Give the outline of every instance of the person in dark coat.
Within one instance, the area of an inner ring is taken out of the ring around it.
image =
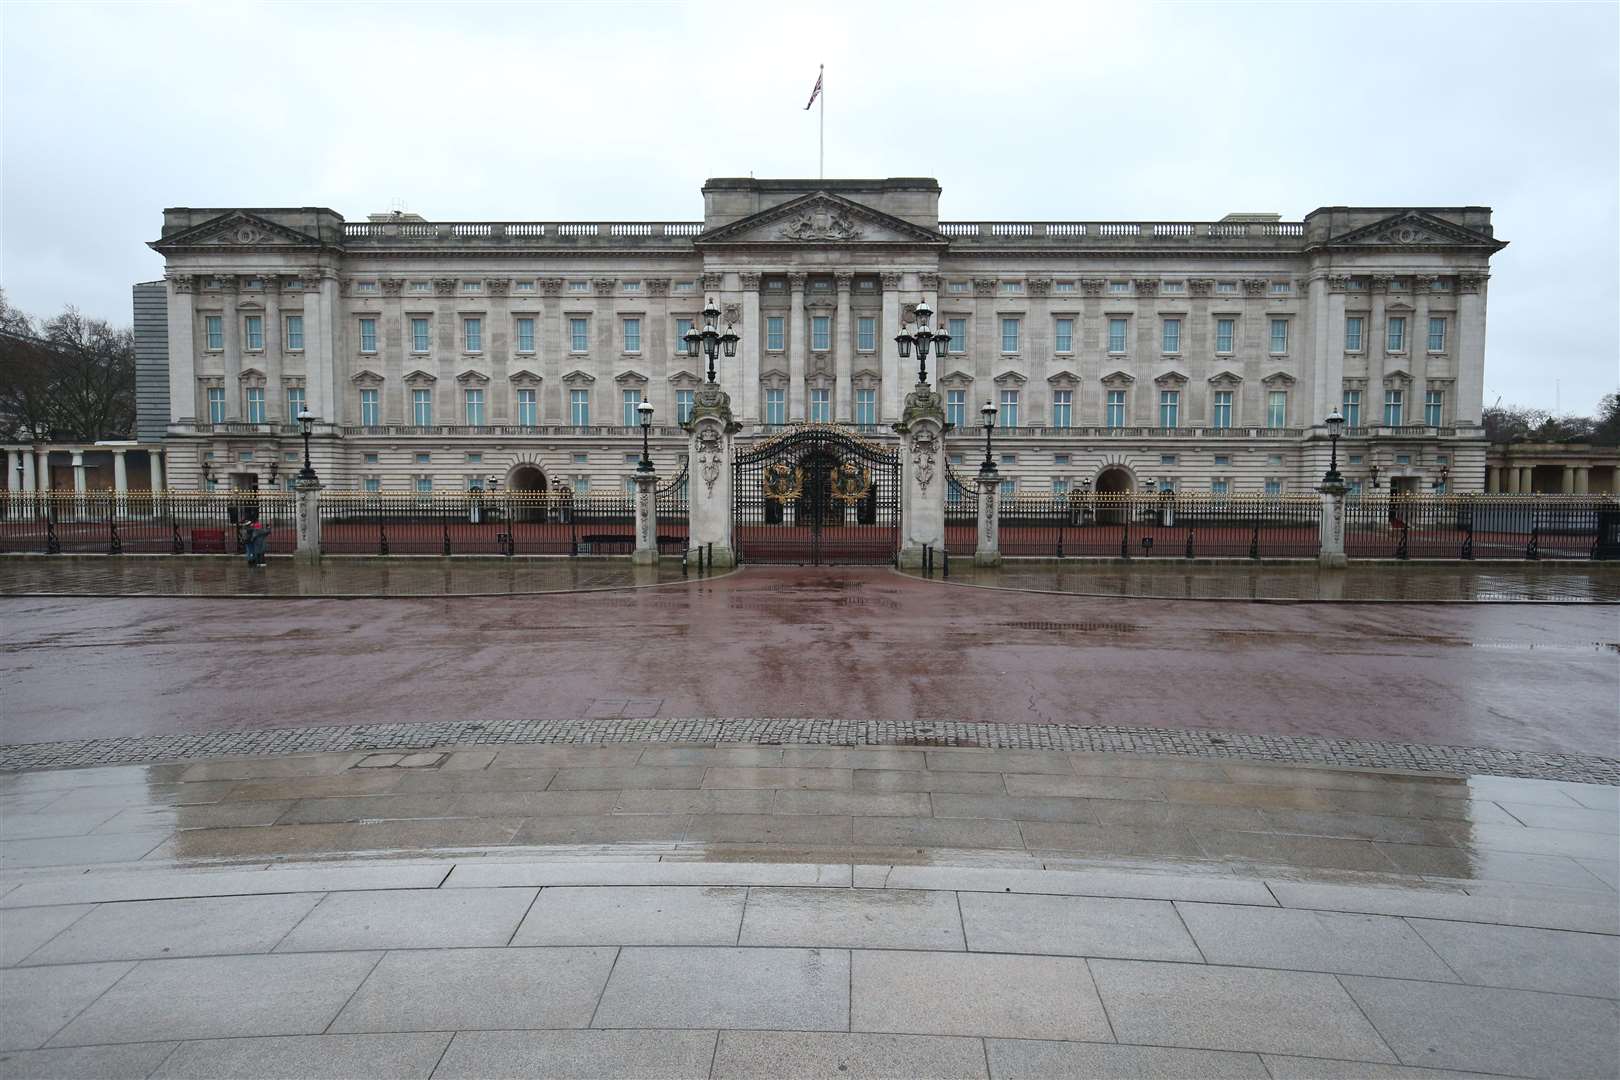
[[[256,519],[248,524],[244,532],[245,552],[248,565],[261,567],[265,566],[265,553],[271,529]]]

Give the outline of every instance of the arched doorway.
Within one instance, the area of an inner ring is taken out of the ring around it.
[[[533,465],[518,465],[512,469],[508,479],[508,490],[515,492],[544,492],[547,488],[545,473],[538,467]]]
[[[1104,468],[1099,474],[1095,483],[1095,491],[1100,496],[1117,497],[1130,494],[1134,489],[1134,478],[1127,467],[1115,465]],[[1125,524],[1129,511],[1118,502],[1106,499],[1100,502],[1096,516],[1097,522],[1105,524]]]

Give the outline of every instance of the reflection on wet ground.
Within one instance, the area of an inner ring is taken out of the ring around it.
[[[299,564],[289,557],[271,558],[264,568],[252,568],[239,558],[139,556],[97,557],[0,557],[0,595],[347,597],[406,597],[508,595],[619,589],[687,580],[678,560],[665,559],[655,566],[633,566],[628,558],[514,558],[510,559],[399,557],[395,558],[329,558],[315,565]]]
[[[656,857],[815,862],[1118,864],[1140,868],[1462,882],[1471,890],[1620,901],[1620,788],[1540,780],[1454,777],[1104,754],[893,747],[820,747],[588,745],[319,754],[0,775],[0,870],[134,861],[187,864],[440,851],[618,850]]]
[[[1620,603],[1620,565],[1597,563],[1444,564],[1354,563],[1344,570],[1323,570],[1313,565],[1233,562],[1217,564],[1140,563],[1131,567],[1113,563],[1006,560],[1000,568],[975,568],[969,559],[952,559],[947,578],[936,572],[933,580],[1012,590],[1098,596],[1187,600],[1250,600],[1521,603],[1525,602]]]

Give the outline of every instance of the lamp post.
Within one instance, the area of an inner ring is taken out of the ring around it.
[[[1337,467],[1336,445],[1345,423],[1344,417],[1335,409],[1326,417],[1324,422],[1328,430],[1330,442],[1330,466],[1323,478],[1323,484],[1343,486],[1344,480]]]
[[[646,474],[653,472],[653,465],[650,456],[649,443],[650,429],[655,408],[648,401],[643,401],[636,406],[643,437],[642,455],[636,469],[640,473]]]
[[[723,333],[717,327],[722,313],[710,296],[702,313],[704,323],[701,331],[695,325],[683,336],[688,348],[695,354],[700,347],[708,357],[707,382],[714,385],[717,381],[715,363],[722,350],[727,358],[735,357],[739,337],[729,323]]]
[[[317,474],[312,465],[310,454],[310,442],[315,416],[305,408],[298,413],[297,417],[301,430],[304,446],[304,459],[303,466],[298,475],[298,481],[303,482],[313,482],[318,480]]]
[[[1379,480],[1379,466],[1375,460],[1369,467],[1370,487],[1375,490],[1380,487]]]
[[[909,358],[914,344],[919,361],[918,384],[923,387],[928,383],[926,362],[931,346],[937,348],[937,355],[941,357],[946,355],[951,337],[942,327],[937,331],[931,330],[928,324],[934,312],[923,300],[915,307],[916,331],[911,331],[907,325],[902,325],[900,333],[895,337],[901,359]]]
[[[1441,464],[1438,477],[1433,481],[1431,485],[1436,494],[1444,494],[1448,491],[1447,487],[1449,472],[1449,464]]]
[[[980,469],[980,475],[990,475],[996,473],[996,467],[992,457],[992,435],[996,418],[996,409],[993,403],[987,400],[980,410],[982,422],[986,437],[986,444],[985,457]]]

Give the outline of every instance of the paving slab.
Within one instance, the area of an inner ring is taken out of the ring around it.
[[[1271,1080],[1258,1055],[1242,1053],[1073,1042],[989,1039],[985,1041],[991,1076],[995,1080],[1028,1080],[1032,1078],[1083,1077],[1092,1080],[1185,1080],[1195,1077],[1205,1080]]]
[[[686,837],[689,842],[715,844],[846,845],[851,842],[852,829],[850,817],[830,815],[746,814],[702,814],[692,816],[687,826]]]
[[[817,790],[777,790],[772,811],[779,814],[806,814],[860,816],[928,817],[931,813],[930,796],[926,793],[882,793]]]
[[[835,948],[869,948],[961,950],[965,947],[955,893],[886,889],[852,889],[848,890],[756,888],[750,890],[739,942],[743,945],[778,945]]]
[[[443,883],[445,888],[513,886],[738,886],[761,885],[850,887],[851,869],[848,863],[833,864],[722,862],[585,862],[581,861],[515,862],[472,860],[459,862]]]
[[[612,812],[620,800],[621,793],[610,790],[538,791],[491,791],[464,793],[453,796],[450,812],[459,816],[532,816],[539,817],[606,814]],[[679,792],[651,792],[655,794],[683,794]]]
[[[1280,1053],[1312,1053],[1341,1058],[1376,1061],[1397,1061],[1334,976],[1314,973],[1118,960],[1091,960],[1091,971],[1119,1042],[1223,1050]]]
[[[0,909],[0,967],[8,967],[16,964],[71,925],[92,909],[90,905],[63,905],[65,906],[12,909]]]
[[[651,747],[643,750],[636,762],[640,765],[691,765],[765,767],[783,765],[784,749],[780,747]]]
[[[277,826],[249,829],[206,829],[185,831],[177,834],[149,857],[182,860],[278,858],[293,855],[339,855],[350,857],[357,853],[421,851],[484,847],[509,843],[524,820],[516,817],[495,818],[457,818]]]
[[[1499,880],[1567,887],[1589,887],[1593,885],[1592,875],[1572,858],[1560,855],[1513,852],[1472,847],[1447,847],[1374,843],[1375,848],[1399,872],[1406,875],[1457,879],[1471,882]]]
[[[812,790],[849,790],[852,786],[852,770],[845,768],[728,767],[717,767],[709,770],[702,782],[704,788],[758,788]]]
[[[147,900],[183,897],[305,892],[327,892],[366,889],[435,889],[448,871],[444,864],[344,866],[340,867],[310,866],[248,870],[192,871],[161,869],[132,873],[101,873],[58,880],[26,882],[0,899],[0,907]]]
[[[187,767],[178,779],[183,782],[321,776],[342,772],[365,755],[304,754],[269,757],[257,757],[200,762]]]
[[[403,771],[392,777],[387,791],[401,793],[467,793],[505,791],[544,791],[555,777],[557,769],[553,767],[531,768],[491,768],[463,769],[451,767],[458,755],[453,755],[449,763],[437,770],[417,771]]]
[[[1192,836],[1208,858],[1225,862],[1379,872],[1389,872],[1391,864],[1370,841],[1328,837],[1192,828]]]
[[[1121,872],[1102,870],[1071,871],[1044,869],[1008,869],[953,866],[898,866],[888,867],[884,879],[888,887],[949,889],[961,891],[1023,893],[1201,901],[1275,906],[1276,902],[1264,882],[1217,874],[1197,876],[1141,872]]]
[[[429,1033],[287,1036],[209,1040],[184,1042],[154,1075],[153,1080],[261,1080],[266,1077],[296,1077],[302,1080],[386,1080],[430,1077],[452,1035],[443,1031]]]
[[[611,948],[516,949],[496,948],[388,952],[331,1025],[330,1031],[341,1032],[561,1028],[583,1028],[589,1024],[592,1011],[612,968],[615,950]]]
[[[611,811],[619,814],[769,814],[778,793],[770,789],[722,789],[666,790],[634,789],[618,793]]]
[[[351,797],[330,797],[298,800],[275,822],[284,825],[311,824],[452,817],[453,796],[442,793],[429,794],[417,793],[401,794],[400,793]]]
[[[885,747],[816,747],[794,746],[785,748],[782,765],[792,767],[900,771],[921,771],[926,769],[925,751],[916,749]]]
[[[185,829],[249,827],[273,824],[296,804],[293,800],[234,800],[183,805],[144,807],[127,807],[93,829],[94,834],[144,832]]]
[[[1073,775],[1065,773],[1022,773],[1009,771],[1004,776],[1004,785],[1008,795],[1033,797],[1046,796],[1133,800],[1164,800],[1162,783],[1153,780],[1092,775]]]
[[[1620,999],[1620,937],[1523,927],[1487,925],[1411,918],[1407,922],[1465,983]]]
[[[1499,1075],[1404,1066],[1400,1065],[1265,1054],[1260,1057],[1274,1080],[1495,1080]]]
[[[498,888],[474,890],[400,890],[334,893],[324,898],[276,947],[277,952],[324,952],[361,949],[407,949],[505,946],[537,894],[535,888]]]
[[[1455,973],[1403,919],[1388,916],[1201,903],[1179,903],[1175,905],[1208,963],[1229,965],[1451,981],[1458,981]]]
[[[612,766],[608,767],[561,767],[547,789],[560,791],[579,790],[618,790],[634,788],[663,789],[699,788],[703,783],[707,768],[700,766]]]
[[[122,811],[112,806],[87,809],[56,812],[25,812],[0,808],[0,841],[78,836],[87,834]]]
[[[1281,906],[1346,911],[1525,926],[1613,934],[1620,933],[1620,906],[1568,904],[1506,896],[1474,896],[1434,889],[1391,888],[1271,879],[1267,882]]]
[[[565,1077],[571,1080],[702,1080],[707,1077],[714,1054],[716,1033],[712,1031],[496,1031],[458,1032],[433,1075],[436,1080],[451,1078],[482,1080],[493,1077]]]
[[[850,1025],[853,1030],[893,1033],[1047,1039],[1109,1040],[1113,1036],[1084,961],[1077,958],[912,952],[865,951],[853,953]]]
[[[1016,822],[982,819],[908,818],[893,817],[858,817],[853,820],[855,844],[894,847],[982,848],[1024,850],[1024,841]]]
[[[981,818],[1046,822],[1076,822],[1096,824],[1097,816],[1091,800],[1067,797],[1027,797],[949,793],[935,793],[930,796],[933,815],[942,818]]]
[[[40,1047],[108,989],[129,973],[134,966],[133,962],[122,962],[6,970],[0,978],[0,1050],[36,1049]]]
[[[377,952],[295,956],[267,955],[144,961],[53,1038],[51,1045],[67,1045],[268,1035],[322,1033],[377,961]]]
[[[0,1075],[12,1080],[126,1080],[148,1076],[177,1046],[172,1041],[105,1046],[94,1046],[6,1052],[0,1053]]]
[[[822,1077],[855,1080],[908,1080],[925,1076],[933,1080],[966,1080],[987,1077],[985,1055],[980,1040],[971,1038],[851,1033],[764,1032],[722,1031],[713,1064],[714,1080],[778,1080],[783,1077]]]
[[[933,772],[919,769],[905,770],[881,769],[857,769],[853,771],[852,784],[855,791],[892,792],[927,791],[985,794],[1005,794],[1005,788],[1001,773]]]
[[[846,951],[814,949],[686,948],[651,949],[623,948],[591,1025],[597,1028],[684,1028],[846,1030],[849,1022],[850,957]]]
[[[175,899],[102,904],[32,954],[26,962],[31,965],[134,959],[154,959],[268,952],[323,899],[321,894],[286,894]]]
[[[137,861],[168,839],[170,834],[166,832],[145,832],[28,839],[0,841],[0,869],[31,867],[66,866]]]
[[[521,746],[500,748],[488,768],[492,771],[511,769],[602,767],[634,766],[645,747],[619,746]]]
[[[1612,835],[1620,832],[1620,813],[1613,809],[1595,809],[1584,807],[1564,807],[1502,801],[1499,806],[1528,827],[1583,831]]]
[[[1068,755],[1046,751],[941,749],[925,751],[926,768],[935,771],[1001,772],[1006,773],[1075,775]]]
[[[736,945],[747,893],[746,888],[665,886],[549,887],[542,889],[511,941],[516,946],[559,945]]]
[[[1198,963],[1203,959],[1170,901],[969,892],[960,894],[961,915],[969,951],[1165,960]]]
[[[677,844],[686,836],[689,817],[684,814],[637,814],[633,815],[585,814],[530,818],[518,828],[512,838],[514,845],[536,846],[635,843],[639,842]]]
[[[1205,851],[1184,826],[1153,827],[1107,826],[1080,823],[1026,822],[1019,825],[1030,851],[1071,851],[1119,857],[1139,857],[1185,859],[1204,859]]]
[[[1404,1064],[1543,1077],[1610,1077],[1620,1074],[1620,1045],[1615,1036],[1620,1027],[1620,1003],[1600,999],[1502,989],[1344,976],[1342,983]]]

